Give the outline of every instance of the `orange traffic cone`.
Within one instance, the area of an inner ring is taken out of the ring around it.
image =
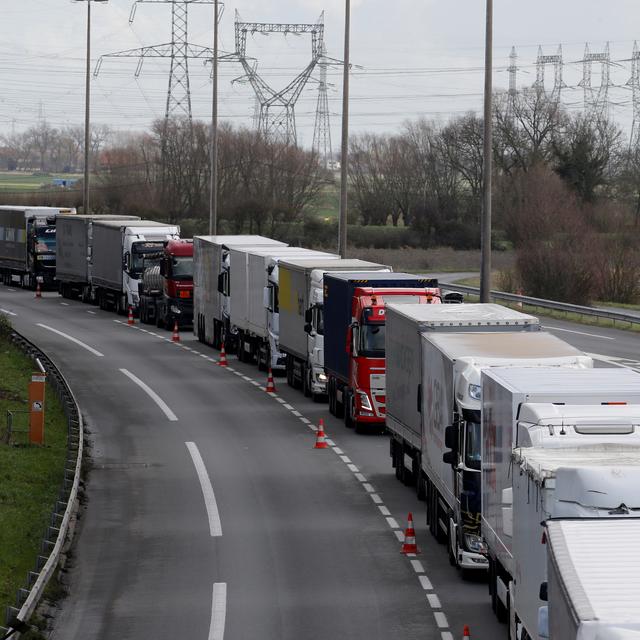
[[[470,640],[471,636],[470,635],[470,629],[468,625],[464,625],[463,630],[463,640],[466,638]]]
[[[223,341],[221,348],[220,354],[220,358],[218,362],[218,365],[222,367],[227,367],[228,365],[225,348],[224,342]]]
[[[401,550],[401,554],[415,554],[420,553],[416,543],[415,536],[415,532],[413,522],[413,518],[412,513],[409,513],[407,527],[405,531],[404,541]]]
[[[38,280],[35,292],[35,297],[36,299],[40,299],[42,297],[41,288],[40,282]]]
[[[130,325],[134,325],[135,323],[132,307],[130,306],[129,305],[128,312],[128,317],[127,324]]]
[[[268,393],[275,393],[276,389],[271,367],[268,371],[268,376],[267,383],[265,391]]]
[[[174,327],[172,337],[172,342],[179,343],[180,339],[178,323],[177,318],[174,322]]]
[[[316,430],[316,442],[314,448],[317,449],[324,449],[328,448],[328,444],[326,442],[326,438],[324,430],[324,423],[322,417],[319,421],[319,424]]]

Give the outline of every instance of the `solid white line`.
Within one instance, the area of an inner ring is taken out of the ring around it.
[[[556,331],[567,332],[581,335],[603,339],[612,340],[616,339],[613,337],[607,336],[574,330],[570,330],[568,329],[549,326],[543,326],[543,328],[552,331]]]
[[[396,518],[390,517],[386,517],[386,520],[389,526],[393,529],[400,529],[399,525],[395,519]]]
[[[434,614],[437,626],[440,628],[445,628],[449,627],[449,625],[446,616],[443,612],[439,611],[435,611]]]
[[[218,537],[222,536],[221,522],[216,500],[211,482],[204,463],[195,442],[185,442],[191,456],[201,485],[202,490],[209,522],[210,533],[212,537]]]
[[[378,507],[383,516],[389,516],[391,515],[389,509],[384,505],[378,505]]]
[[[178,419],[168,406],[149,386],[136,376],[126,369],[120,368],[119,370],[141,388],[159,407],[170,421],[177,421]]]
[[[17,316],[17,314],[11,311],[1,308],[0,307],[0,312],[1,312],[10,316]]]
[[[208,640],[223,640],[225,627],[226,613],[227,587],[227,583],[213,583],[212,612]]]
[[[424,573],[424,568],[421,562],[421,561],[411,559],[411,564],[413,568],[416,573]]]
[[[426,590],[433,590],[433,586],[428,577],[424,575],[420,575],[419,580],[423,589]]]
[[[369,494],[374,503],[378,504],[382,504],[382,502],[383,502],[381,498],[378,494],[372,493],[374,494]]]
[[[93,354],[99,357],[103,357],[105,355],[81,341],[69,335],[42,323],[37,323],[36,327],[37,326],[48,330],[54,333],[63,337],[87,350]]]
[[[434,593],[428,593],[427,595],[426,593],[427,599],[431,607],[435,609],[439,609],[441,608],[441,604],[438,596]]]

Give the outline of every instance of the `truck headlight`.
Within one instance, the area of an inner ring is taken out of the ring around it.
[[[171,305],[170,307],[170,311],[175,314],[177,315],[181,314],[181,310],[178,306],[174,305]]]
[[[479,385],[473,384],[469,384],[468,391],[470,397],[476,400],[481,400],[481,386]]]
[[[323,382],[323,383],[327,381],[327,377],[326,374],[322,373],[320,373],[317,375],[317,379],[319,382]]]
[[[361,408],[367,411],[373,411],[371,403],[366,393],[362,391],[357,391],[360,402]]]
[[[479,536],[474,534],[465,534],[464,536],[465,544],[468,550],[475,553],[486,554],[487,550],[486,544],[483,539]]]

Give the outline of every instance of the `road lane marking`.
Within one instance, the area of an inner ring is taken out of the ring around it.
[[[348,464],[352,462],[351,460],[348,456],[344,455],[339,455],[340,459],[346,464]]]
[[[358,467],[355,464],[349,463],[347,465],[348,469],[354,473],[358,473],[359,471]]]
[[[60,305],[65,306],[69,306],[69,303],[64,302],[60,302]]]
[[[47,325],[41,323],[37,323],[36,326],[38,326],[54,333],[80,346],[98,357],[102,357],[105,355],[83,342],[72,336]]]
[[[157,393],[152,390],[149,386],[136,376],[126,369],[120,368],[119,370],[141,388],[159,407],[170,421],[177,421],[178,419],[168,406],[160,397]]]
[[[616,339],[613,337],[607,336],[574,330],[567,329],[550,326],[543,326],[544,329],[552,331],[556,331],[567,332],[581,335],[603,339],[612,340]]]
[[[410,561],[413,568],[416,573],[424,573],[424,568],[420,560],[411,559],[413,560]]]
[[[8,288],[8,291],[11,292],[16,292],[17,290],[12,288]]]
[[[89,314],[93,315],[97,315],[95,311],[87,310],[86,312]]]
[[[374,494],[369,494],[374,503],[380,505],[378,504],[382,504],[383,501],[382,500],[378,494],[372,493]]]
[[[426,590],[433,590],[433,588],[432,584],[429,579],[426,575],[419,575],[419,580],[423,589]]]
[[[404,535],[402,531],[398,530],[393,530],[393,532],[396,536],[399,542],[404,542]]]
[[[210,533],[212,537],[218,537],[222,536],[221,522],[216,500],[212,485],[204,463],[195,442],[185,442],[191,456],[201,485],[202,490],[209,522]]]
[[[0,307],[0,312],[10,316],[17,316],[17,314],[11,311],[1,308]]]
[[[378,505],[378,507],[383,516],[390,516],[391,514],[388,508],[384,505]]]
[[[441,609],[441,603],[438,596],[434,593],[428,593],[427,595],[426,593],[427,599],[431,607],[435,609]]]
[[[391,529],[398,529],[400,528],[398,523],[395,518],[391,517],[386,517],[386,520]]]
[[[449,627],[448,621],[445,614],[441,611],[436,611],[434,612],[434,616],[437,625],[440,629]]]
[[[357,480],[363,483],[366,482],[366,477],[361,473],[355,473],[355,476]]]
[[[363,483],[363,488],[369,493],[374,493],[375,491],[374,487],[369,483]]]
[[[283,407],[290,411],[294,410],[294,407],[291,405],[283,401]]]
[[[454,640],[452,633],[447,631],[448,632],[442,632],[441,635],[441,640]]]
[[[212,608],[210,627],[208,636],[208,640],[223,640],[225,627],[226,613],[227,587],[227,583],[214,583],[213,587]]]

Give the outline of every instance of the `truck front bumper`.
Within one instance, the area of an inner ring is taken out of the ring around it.
[[[177,321],[180,326],[193,326],[193,305],[191,302],[187,303],[179,299],[170,299],[167,301],[169,314]]]
[[[459,549],[458,552],[458,563],[461,569],[478,570],[487,570],[489,565],[487,557],[481,554]]]
[[[318,395],[327,395],[327,377],[322,368],[317,369],[313,369],[311,377],[311,390],[313,394]]]

